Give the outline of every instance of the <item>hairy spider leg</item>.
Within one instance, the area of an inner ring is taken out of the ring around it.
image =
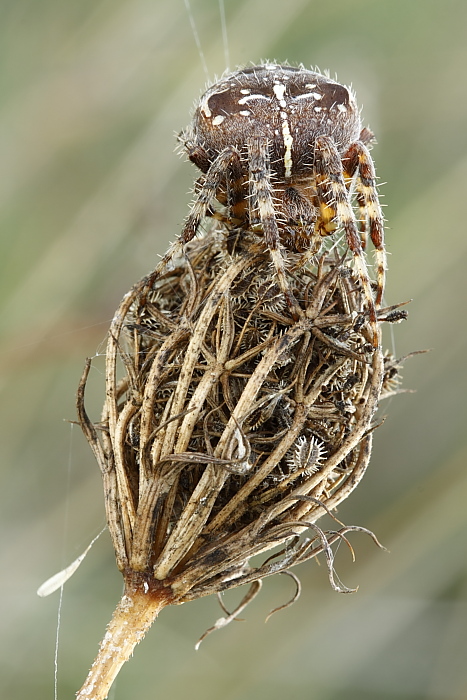
[[[384,241],[384,218],[382,212],[377,190],[375,168],[369,150],[362,141],[356,141],[348,150],[343,159],[345,166],[344,177],[352,177],[357,171],[356,194],[361,214],[362,226],[361,230],[364,236],[362,244],[365,248],[366,232],[369,231],[370,237],[375,248],[377,272],[377,289],[375,305],[377,309],[381,306],[385,285],[386,261],[386,253]]]
[[[332,235],[340,225],[344,229],[348,246],[353,255],[357,271],[362,284],[367,303],[370,323],[373,331],[373,347],[379,347],[379,331],[377,321],[376,309],[365,259],[354,211],[350,199],[350,194],[346,187],[341,159],[333,140],[330,136],[321,136],[316,139],[315,146],[315,164],[317,196],[320,209],[320,216],[316,225],[321,236]]]
[[[386,261],[386,251],[384,241],[384,220],[378,195],[376,184],[376,175],[373,161],[369,152],[365,145],[358,142],[355,145],[358,152],[358,156],[359,162],[356,188],[364,203],[367,218],[370,237],[375,248],[376,261],[377,267],[377,291],[375,304],[378,309],[381,305],[385,287]]]
[[[358,154],[352,145],[345,154],[342,159],[344,180],[347,188],[351,196],[355,196],[359,211],[358,224],[362,248],[366,250],[368,237],[367,232],[367,217],[365,207],[365,202],[363,197],[356,187],[357,172],[359,163],[358,158]]]
[[[358,222],[361,235],[362,247],[366,250],[367,238],[367,213],[365,207],[365,199],[360,190],[354,188],[355,184],[355,177],[359,168],[359,159],[360,145],[366,147],[374,141],[374,135],[366,126],[361,132],[358,141],[352,144],[342,158],[343,172],[346,185],[348,190],[355,194],[359,210],[359,218]]]
[[[270,160],[268,143],[263,139],[255,138],[248,141],[248,154],[250,183],[253,202],[257,205],[259,220],[262,226],[265,243],[270,253],[272,262],[275,268],[280,288],[294,317],[299,318],[303,315],[300,306],[291,291],[286,276],[284,259],[281,252],[279,232],[271,189]]]
[[[158,267],[157,272],[162,271],[172,259],[182,253],[186,244],[190,242],[195,236],[201,222],[206,215],[209,206],[213,199],[215,199],[219,189],[232,163],[240,163],[240,156],[237,150],[233,147],[226,147],[215,159],[211,164],[203,180],[199,191],[197,195],[190,213],[187,218],[183,229],[179,239],[172,244],[167,252],[162,259]]]

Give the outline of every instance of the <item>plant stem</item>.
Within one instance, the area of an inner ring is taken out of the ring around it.
[[[141,575],[133,574],[126,582],[125,591],[114,612],[103,639],[102,639],[98,653],[84,684],[77,694],[77,700],[104,700],[107,696],[111,686],[124,663],[130,658],[136,645],[142,640],[163,607],[173,602],[170,590],[159,585],[155,588],[153,579],[151,587]]]

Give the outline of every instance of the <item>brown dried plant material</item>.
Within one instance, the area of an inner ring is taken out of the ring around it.
[[[77,698],[105,698],[115,676],[162,608],[245,584],[251,584],[240,609],[256,595],[263,579],[323,553],[332,586],[338,591],[349,592],[334,576],[332,544],[363,528],[340,525],[327,533],[316,524],[319,518],[335,509],[360,483],[371,454],[373,419],[382,390],[394,391],[396,362],[374,346],[374,328],[365,312],[365,291],[344,257],[326,251],[317,262],[294,269],[288,264],[287,282],[303,312],[295,321],[280,289],[270,256],[259,236],[243,231],[241,236],[228,238],[223,228],[185,246],[185,254],[164,271],[144,278],[124,298],[112,321],[107,347],[106,396],[101,422],[91,423],[84,408],[84,392],[90,365],[88,361],[78,392],[79,420],[102,471],[108,525],[126,589],[104,638],[94,665]],[[379,320],[400,320],[404,313],[392,308],[378,311]],[[277,549],[256,567],[249,564],[250,557]],[[217,629],[235,617],[239,609],[216,622]]]

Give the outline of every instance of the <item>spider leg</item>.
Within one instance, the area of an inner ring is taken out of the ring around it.
[[[359,163],[358,168],[359,176],[357,180],[357,196],[361,198],[368,222],[368,226],[370,237],[375,248],[377,271],[377,291],[375,304],[378,309],[381,305],[385,286],[386,260],[386,251],[384,241],[384,220],[377,192],[375,170],[372,158],[366,146],[358,141],[355,145],[358,155],[358,159]]]
[[[257,207],[259,221],[262,226],[265,243],[270,253],[272,261],[276,271],[278,283],[282,292],[293,315],[298,320],[303,314],[302,310],[291,292],[286,276],[284,259],[281,251],[280,236],[272,194],[269,151],[267,142],[263,139],[256,138],[248,141],[248,155],[250,184],[252,198]],[[250,217],[254,222],[254,215]]]
[[[360,233],[362,247],[365,251],[367,243],[367,221],[365,205],[365,200],[358,188],[355,191],[355,176],[358,170],[359,163],[358,153],[355,142],[343,156],[342,161],[344,178],[347,189],[351,194],[355,193],[356,198],[359,211],[358,226]]]
[[[353,255],[357,272],[361,282],[367,303],[370,323],[373,331],[373,346],[377,347],[379,343],[379,330],[377,322],[376,308],[367,267],[355,216],[351,203],[350,196],[345,184],[341,158],[332,138],[328,136],[321,136],[316,139],[315,146],[315,165],[317,193],[321,216],[317,223],[320,234],[324,236],[332,234],[340,224],[344,230],[348,246]]]
[[[361,141],[357,141],[351,146],[343,157],[344,171],[344,178],[352,177],[358,170],[358,176],[356,184],[356,195],[360,211],[362,244],[365,249],[367,229],[375,247],[377,268],[377,284],[376,307],[381,307],[385,284],[386,256],[384,241],[384,218],[382,213],[377,191],[375,170],[372,158],[365,144]]]
[[[205,176],[201,179],[200,187],[190,213],[186,219],[184,227],[180,236],[171,246],[160,262],[156,271],[161,272],[173,258],[182,253],[184,246],[194,238],[196,234],[202,219],[206,216],[208,208],[211,202],[215,197],[232,163],[240,163],[240,156],[237,150],[233,147],[226,147],[215,159],[209,167]]]

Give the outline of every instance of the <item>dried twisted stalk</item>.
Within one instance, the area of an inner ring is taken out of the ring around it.
[[[315,522],[353,492],[365,472],[371,454],[372,422],[385,381],[394,383],[394,366],[373,344],[364,311],[364,296],[351,270],[335,255],[323,254],[316,268],[309,265],[289,275],[290,285],[304,312],[301,319],[293,321],[276,284],[269,259],[253,236],[243,235],[233,251],[227,249],[223,231],[191,244],[184,259],[172,270],[145,278],[126,295],[112,320],[107,347],[106,398],[101,422],[92,424],[84,409],[84,391],[91,362],[87,362],[78,393],[78,418],[99,464],[103,478],[108,525],[126,587],[79,698],[104,699],[118,671],[164,606],[178,604],[247,583],[252,584],[240,608],[255,596],[263,578],[324,553],[332,586],[342,592],[350,591],[334,580],[332,544],[358,528],[341,526],[337,531],[324,532]],[[282,549],[257,568],[248,566],[250,558],[280,545]],[[403,316],[393,308],[380,311],[381,320],[399,320]],[[238,610],[217,622],[215,628],[228,624]]]

